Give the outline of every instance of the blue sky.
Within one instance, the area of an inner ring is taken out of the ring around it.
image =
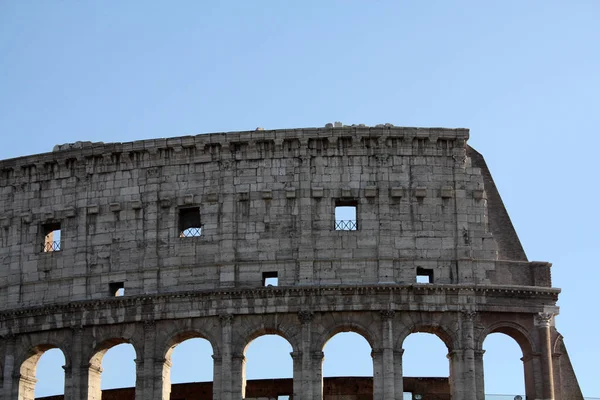
[[[598,178],[600,63],[600,1],[459,1],[229,1],[211,2],[189,1],[0,1],[0,159],[50,151],[55,144],[85,140],[111,142],[221,131],[321,126],[328,122],[377,124],[388,122],[403,126],[470,127],[470,144],[484,155],[530,260],[552,261],[554,285],[563,289],[557,326],[563,334],[584,395],[600,397],[595,361],[600,359],[595,295],[600,277],[596,252],[599,247]],[[490,392],[511,393],[519,389],[503,367],[486,386]],[[500,344],[499,356],[507,355],[512,343]]]

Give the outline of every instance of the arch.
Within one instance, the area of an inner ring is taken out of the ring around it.
[[[564,337],[557,331],[556,332],[556,336],[554,340],[554,342],[552,346],[553,352],[553,354],[560,354],[562,353],[562,349]]]
[[[482,353],[483,357],[482,363],[483,373],[483,389],[491,393],[505,393],[513,396],[526,394],[525,379],[526,372],[524,370],[523,356],[521,347],[515,339],[502,332],[492,332],[486,336],[483,345],[485,348]],[[502,380],[501,384],[497,379],[489,379],[487,378],[502,376]]]
[[[71,364],[68,360],[68,354],[62,346],[56,343],[46,342],[46,343],[29,347],[19,356],[19,362],[15,365],[19,365],[18,400],[31,400],[35,399],[36,373],[38,363],[42,355],[47,351],[52,349],[56,349],[60,350],[65,360],[65,367]]]
[[[177,345],[189,339],[199,338],[207,340],[210,344],[213,351],[213,355],[218,356],[217,345],[218,341],[217,341],[205,332],[201,331],[197,329],[189,329],[187,330],[175,332],[168,336],[166,340],[161,347],[162,349],[159,354],[166,360],[170,360],[172,352]]]
[[[489,326],[482,331],[477,340],[476,345],[477,350],[483,350],[483,343],[488,335],[494,333],[503,333],[515,340],[519,345],[524,357],[536,352],[535,343],[527,329],[521,325],[512,321],[500,321]]]
[[[95,346],[89,359],[90,365],[97,365],[101,368],[102,359],[108,350],[112,349],[111,348],[121,344],[130,344],[134,349],[137,359],[140,359],[140,351],[136,345],[133,339],[129,338],[119,337],[115,337],[107,339],[100,342]]]
[[[162,368],[162,399],[168,400],[170,398],[171,388],[171,371],[172,363],[171,359],[173,351],[178,345],[187,340],[197,338],[204,339],[210,344],[213,354],[213,358],[217,356],[217,352],[215,350],[215,341],[210,338],[207,334],[197,329],[186,329],[188,330],[179,331],[171,333],[159,348],[160,353],[159,354],[164,360]],[[217,386],[214,365],[213,368],[213,375],[212,379],[213,383],[213,394],[217,393],[216,390]]]
[[[234,342],[232,349],[233,354],[239,356],[243,355],[249,344],[255,339],[264,335],[276,335],[281,337],[288,341],[292,347],[293,351],[295,352],[299,351],[299,343],[296,341],[298,332],[294,332],[291,326],[286,329],[282,326],[276,327],[262,324],[252,326],[245,330]]]
[[[458,339],[454,333],[444,325],[433,323],[418,323],[409,326],[405,326],[399,333],[396,340],[395,347],[397,349],[402,349],[404,341],[410,334],[417,333],[427,333],[432,334],[439,338],[446,346],[449,353],[453,350],[460,347]]]
[[[287,334],[282,330],[276,328],[260,327],[262,328],[249,331],[245,337],[245,345],[241,353],[234,353],[234,358],[238,360],[232,368],[237,371],[239,368],[239,375],[241,378],[241,397],[246,398],[247,383],[246,374],[246,358],[247,350],[255,340],[267,336],[276,336],[284,340],[291,347],[292,351],[288,356],[292,356],[298,351],[294,344]],[[294,361],[292,361],[292,379],[294,376]],[[270,346],[272,349],[278,346]]]
[[[361,333],[346,331],[334,334],[325,344],[323,351],[324,357],[322,367],[322,376],[365,376],[373,377],[374,368],[373,363],[373,348],[368,341]],[[332,369],[343,370],[343,375],[331,374]],[[331,364],[330,360],[344,360],[343,365],[336,365],[335,361]],[[340,353],[342,343],[344,352]],[[346,347],[350,344],[347,342],[351,342],[351,347]],[[350,348],[352,348],[351,352],[346,351]],[[368,370],[365,374],[365,366]],[[329,375],[325,371],[329,369]]]
[[[476,345],[476,350],[483,350],[483,343],[489,334],[496,333],[503,333],[516,341],[520,348],[523,356],[521,359],[524,365],[524,370],[525,392],[526,396],[533,398],[536,390],[535,385],[535,369],[533,363],[533,359],[530,355],[537,353],[534,340],[529,333],[528,329],[518,323],[511,321],[500,321],[490,325],[483,330],[477,340]]]
[[[375,344],[379,342],[379,336],[376,331],[373,331],[357,321],[346,321],[334,325],[325,330],[315,341],[315,349],[318,351],[322,351],[329,340],[339,333],[346,332],[352,332],[360,335],[368,342],[372,349],[380,347]]]
[[[100,399],[102,391],[101,386],[102,361],[106,353],[112,348],[121,344],[130,344],[133,348],[137,359],[140,359],[140,351],[134,342],[131,338],[127,338],[120,336],[105,339],[101,341],[94,347],[92,352],[89,356],[88,381],[88,399]]]

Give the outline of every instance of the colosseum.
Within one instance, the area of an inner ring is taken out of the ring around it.
[[[287,396],[293,400],[342,399],[402,400],[404,392],[419,392],[422,399],[484,400],[483,340],[496,331],[515,339],[523,353],[523,372],[527,399],[583,400],[563,339],[554,326],[559,290],[551,285],[550,263],[528,261],[483,157],[467,144],[468,129],[344,126],[338,123],[321,128],[245,131],[106,144],[85,142],[56,146],[53,152],[0,161],[0,399],[34,400],[36,364],[43,352],[56,347],[65,355],[65,399],[97,400],[112,398],[100,388],[102,358],[108,349],[123,342],[133,344],[136,354],[136,385],[117,398],[142,400],[195,399],[233,400]],[[323,347],[334,334],[353,331],[365,337],[372,349],[373,376],[344,385],[344,378],[323,379]],[[278,334],[293,347],[293,378],[274,384],[246,381],[244,353],[247,343],[264,334]],[[449,377],[436,382],[403,376],[403,341],[414,331],[438,335],[448,349]],[[171,350],[182,341],[194,337],[206,338],[213,347],[214,380],[186,392],[183,385],[170,385]]]

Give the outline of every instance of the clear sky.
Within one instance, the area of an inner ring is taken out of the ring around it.
[[[600,357],[597,289],[600,278],[597,251],[600,247],[597,198],[600,194],[598,177],[600,64],[600,0],[396,1],[182,1],[0,1],[0,159],[50,151],[55,144],[86,140],[109,142],[223,131],[321,126],[328,122],[377,124],[389,122],[399,126],[470,127],[470,144],[484,155],[530,260],[552,261],[554,286],[563,288],[557,327],[563,335],[584,395],[600,397],[597,362]],[[517,390],[504,367],[486,379],[486,391],[509,394]],[[510,353],[499,348],[500,357]]]

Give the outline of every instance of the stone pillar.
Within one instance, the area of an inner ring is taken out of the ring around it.
[[[220,394],[217,398],[221,400],[233,400],[232,383],[234,379],[232,372],[232,323],[233,316],[229,314],[220,315],[222,344],[221,357],[221,381]],[[240,395],[234,399],[236,400],[242,399],[241,384],[236,382],[235,391]]]
[[[474,320],[476,317],[476,312],[466,310],[462,312],[462,317],[461,332],[463,352],[462,369],[462,375],[461,380],[463,389],[463,395],[462,399],[467,400],[476,400],[477,383],[476,380],[475,353],[474,330]]]
[[[542,395],[543,400],[555,400],[554,393],[554,380],[551,338],[551,332],[550,330],[553,313],[539,313],[536,317],[536,324],[538,328],[539,341],[541,350],[542,382]]]
[[[484,368],[483,357],[486,350],[474,350],[475,362],[475,369],[476,391],[476,400],[485,400],[484,372]]]
[[[213,361],[213,391],[212,389],[213,396],[213,400],[221,400],[221,394],[222,396],[221,389],[223,380],[222,373],[222,356],[215,354],[212,355]],[[227,379],[226,375],[223,379]]]
[[[452,399],[465,399],[465,393],[463,379],[463,365],[464,351],[461,349],[454,349],[447,354],[450,364],[450,374],[449,378],[450,390],[452,395]]]
[[[10,400],[14,398],[12,393],[13,383],[13,377],[15,374],[15,359],[14,355],[16,339],[14,335],[9,335],[6,339],[5,357],[4,364],[3,377],[2,400]]]
[[[304,393],[306,393],[302,391],[302,378],[303,374],[302,361],[302,352],[290,352],[293,362],[293,376],[292,378],[293,388],[291,397],[294,399],[304,399],[305,397]]]
[[[154,387],[153,392],[156,397],[160,395],[162,400],[170,400],[171,386],[170,370],[172,366],[172,363],[170,359],[158,358],[153,362]]]
[[[70,365],[65,366],[65,400],[74,400],[87,399],[87,385],[89,362],[83,359],[83,330],[82,326],[76,326],[71,329],[72,336],[71,343]]]
[[[157,360],[155,356],[156,330],[156,324],[154,320],[146,320],[143,325],[144,341],[142,349],[135,349],[139,352],[138,355],[142,359],[136,359],[136,377],[135,400],[155,399],[162,398],[163,370],[164,359],[161,357]],[[154,393],[155,385],[156,380],[160,382],[161,389]],[[155,364],[157,361],[159,365],[158,368]]]
[[[540,356],[539,353],[531,353],[523,356],[521,359],[523,363],[525,378],[525,391],[527,398],[536,399],[540,398],[538,394],[542,392],[542,386],[540,380],[542,379],[536,378],[541,376],[541,368],[539,368],[539,360]]]
[[[300,352],[299,356],[300,360],[294,359],[294,397],[293,395],[294,400],[311,400],[313,391],[313,377],[314,369],[312,364],[311,351],[312,341],[311,334],[313,313],[309,311],[300,311],[298,314],[298,318],[301,324],[301,330],[302,339]],[[300,365],[300,375],[296,376],[296,366],[299,361]]]
[[[403,400],[404,387],[403,382],[403,369],[402,360],[404,349],[394,350],[394,364],[395,400]]]
[[[390,310],[383,310],[380,314],[382,319],[383,357],[382,373],[383,381],[383,399],[396,399],[395,390],[395,375],[394,352],[394,346],[393,323],[394,311]],[[402,395],[398,398],[402,400]]]
[[[231,363],[232,367],[230,373],[231,378],[230,383],[232,387],[231,394],[231,399],[233,400],[246,399],[246,360],[244,354],[233,354],[231,358]]]
[[[383,370],[383,350],[373,348],[371,354],[373,362],[373,400],[385,400],[383,390],[384,383]]]
[[[324,353],[321,351],[315,351],[311,353],[312,369],[313,370],[312,377],[313,394],[312,399],[314,400],[323,400],[323,384],[322,367],[324,359]]]
[[[91,362],[88,364],[87,371],[88,380],[87,387],[87,400],[101,400],[101,376],[102,372],[101,363],[101,359],[98,364]]]
[[[37,380],[34,375],[20,375],[19,379],[18,394],[18,400],[35,400],[35,394],[34,396],[35,387]]]

